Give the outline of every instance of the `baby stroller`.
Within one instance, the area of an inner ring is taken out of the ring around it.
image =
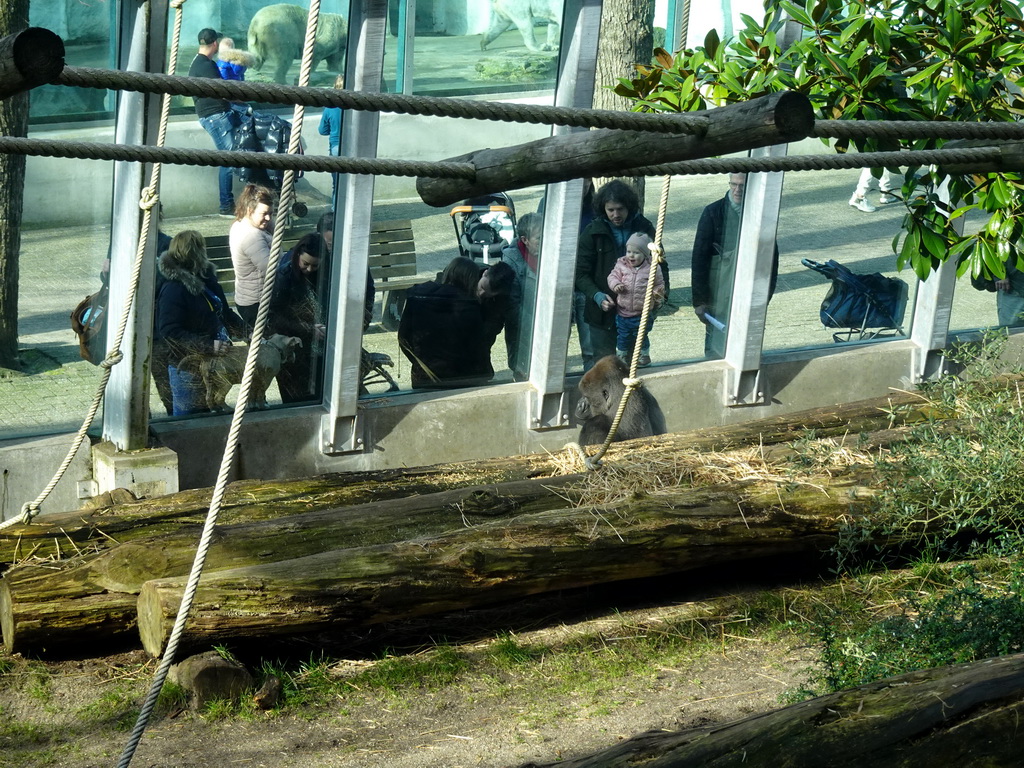
[[[516,221],[514,205],[510,197],[504,193],[497,193],[468,199],[450,211],[459,247],[460,255],[481,259],[487,265],[493,260],[500,260],[503,249],[512,244],[516,237]]]
[[[889,278],[879,273],[867,274],[856,274],[846,267],[833,260],[822,263],[802,258],[802,265],[821,274],[832,281],[832,285],[820,308],[820,320],[826,328],[842,328],[846,330],[833,334],[833,340],[837,343],[903,335],[902,325],[908,299],[908,285],[900,278]]]

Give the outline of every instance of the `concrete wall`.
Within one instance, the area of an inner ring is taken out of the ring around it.
[[[577,427],[537,432],[528,427],[530,385],[521,383],[454,392],[410,394],[364,403],[360,409],[365,452],[338,456],[324,456],[319,449],[321,408],[253,413],[247,417],[236,465],[236,477],[281,478],[328,472],[404,467],[546,451],[557,452],[578,436]],[[726,365],[717,361],[663,368],[643,375],[646,388],[658,399],[670,432],[732,424],[883,395],[894,389],[908,389],[913,351],[908,341],[767,356],[762,371],[770,397],[768,406],[726,407]],[[157,423],[151,428],[157,439],[178,454],[181,488],[211,486],[217,475],[217,458],[230,420],[228,416],[185,423]],[[1024,345],[1024,335],[1017,335],[1008,346],[1018,352]],[[574,403],[576,378],[566,383]]]

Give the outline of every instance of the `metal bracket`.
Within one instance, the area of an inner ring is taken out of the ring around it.
[[[726,406],[733,407],[763,405],[769,402],[769,397],[766,386],[767,382],[763,377],[760,369],[752,370],[739,370],[732,367],[726,370]]]
[[[537,431],[564,428],[570,426],[570,412],[568,393],[564,391],[543,394],[532,388],[529,393],[530,403],[528,428]]]
[[[363,426],[361,415],[357,413],[355,416],[340,416],[333,425],[329,423],[331,417],[325,416],[322,421],[321,436],[321,452],[326,455],[339,455],[349,453],[364,452],[365,441],[362,436]]]
[[[913,350],[912,361],[912,380],[915,385],[928,381],[937,380],[948,373],[948,368],[944,350],[928,350],[918,347]]]

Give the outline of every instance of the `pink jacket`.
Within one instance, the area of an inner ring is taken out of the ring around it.
[[[631,267],[624,256],[618,259],[607,280],[609,286],[616,301],[616,313],[623,317],[641,316],[651,270],[651,259],[647,259],[638,267]],[[654,301],[658,307],[665,299],[664,279],[660,266],[655,274]],[[627,289],[624,293],[615,292],[618,285],[625,285]]]

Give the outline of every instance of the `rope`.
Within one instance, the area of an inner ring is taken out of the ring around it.
[[[335,107],[368,111],[497,121],[686,134],[704,135],[709,121],[705,116],[690,114],[632,113],[619,111],[502,103],[445,97],[430,97],[350,91],[345,89],[319,88],[241,81],[229,81],[81,67],[66,67],[54,84],[70,86],[169,94],[185,96],[299,105],[318,108]]]
[[[683,175],[788,171],[812,171],[872,167],[893,167],[913,165],[930,165],[973,164],[998,162],[1001,158],[1001,148],[996,145],[991,147],[951,148],[924,150],[804,155],[754,158],[746,157],[710,158],[639,167],[619,173],[624,176]]]
[[[148,162],[176,165],[249,167],[285,171],[289,170],[340,173],[359,173],[383,175],[476,180],[476,168],[472,163],[415,161],[387,159],[186,149],[137,145],[106,144],[0,136],[0,152],[15,154],[96,160]],[[743,157],[709,158],[618,170],[616,176],[656,176],[791,171],[808,171],[876,167],[994,163],[1002,158],[999,144],[990,147],[950,148],[927,150],[804,155],[755,158]]]
[[[257,152],[190,149],[88,142],[77,142],[11,137],[0,137],[0,152],[31,155],[96,160],[155,162],[177,165],[222,166],[339,173],[359,173],[380,175],[475,179],[476,167],[470,163],[413,161],[371,158],[361,158]]]
[[[138,288],[144,254],[147,248],[153,210],[159,203],[158,193],[162,166],[157,162],[152,168],[149,187],[143,188],[139,204],[143,211],[141,231],[124,305],[118,323],[113,343],[100,365],[102,372],[94,397],[64,459],[44,489],[35,499],[24,504],[19,515],[0,523],[0,530],[19,524],[28,524],[40,513],[41,505],[64,476],[85,440],[103,401],[113,367],[123,360],[121,349],[131,311]],[[157,140],[157,145],[162,146],[166,140],[171,100],[169,94],[162,98]],[[179,13],[174,21],[174,38],[169,66],[172,72],[176,64],[177,43],[180,38],[181,21]]]
[[[816,120],[811,136],[823,138],[897,138],[920,139],[1024,139],[1024,124],[1011,122],[919,121],[875,120],[842,121],[838,120]]]
[[[173,661],[192,606],[223,501],[236,454],[242,425],[255,375],[256,361],[269,314],[269,308],[279,261],[288,212],[294,200],[295,172],[289,169],[285,174],[277,210],[270,254],[262,287],[257,316],[250,340],[242,379],[209,509],[177,615],[147,697],[141,709],[134,729],[118,764],[118,768],[127,768],[141,739]],[[321,0],[311,0],[299,76],[299,83],[307,83],[311,72],[315,36]],[[293,114],[293,126],[288,149],[289,155],[300,152],[303,107],[297,104]]]

